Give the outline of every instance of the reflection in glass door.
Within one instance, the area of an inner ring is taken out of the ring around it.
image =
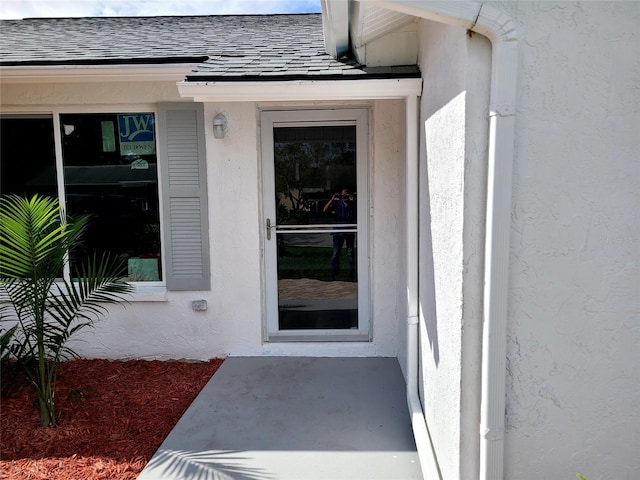
[[[311,127],[289,127],[273,128],[276,199],[276,225],[279,326],[280,330],[297,329],[348,329],[357,327],[357,262],[355,257],[357,224],[356,205],[357,198],[356,185],[355,126],[315,126]]]
[[[276,249],[272,254],[273,264],[268,267],[267,277],[278,284],[272,291],[278,299],[271,304],[277,319],[271,321],[276,332],[306,332],[322,330],[347,331],[359,332],[359,283],[362,259],[360,255],[358,217],[359,205],[358,148],[356,123],[352,121],[326,124],[273,124],[272,134],[273,170],[270,180],[273,184],[272,208],[267,207],[267,249]]]

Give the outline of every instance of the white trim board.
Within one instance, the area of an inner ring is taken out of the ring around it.
[[[384,99],[399,99],[412,96],[420,96],[422,92],[422,78],[417,78],[405,79],[340,80],[326,80],[318,81],[310,80],[288,81],[248,82],[181,82],[177,84],[179,93],[183,97],[191,97],[195,102],[232,101],[253,101],[257,102],[280,101],[320,101]]]
[[[189,72],[196,68],[198,64],[187,64],[141,65],[132,66],[126,65],[115,65],[89,66],[79,65],[57,66],[5,66],[0,68],[0,83],[38,83],[81,82],[106,82],[155,81],[174,81],[178,82],[184,79]]]

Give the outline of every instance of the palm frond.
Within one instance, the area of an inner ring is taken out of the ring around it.
[[[25,367],[25,374],[36,390],[40,410],[42,426],[48,426],[57,422],[54,407],[54,387],[57,365],[60,360],[75,357],[75,352],[66,345],[67,341],[80,330],[92,325],[98,317],[107,313],[106,305],[122,302],[133,287],[122,280],[123,264],[106,255],[91,257],[80,264],[77,279],[61,282],[57,280],[75,247],[81,244],[88,217],[73,219],[66,218],[56,199],[36,195],[29,199],[10,195],[0,197],[0,302],[0,316],[0,320],[10,319],[17,323],[14,331],[3,333],[0,339],[4,354],[4,343],[8,344],[9,352],[17,357]]]
[[[48,313],[59,322],[65,322],[69,319],[80,318],[90,321],[106,313],[106,305],[126,302],[126,295],[133,291],[133,287],[122,279],[123,263],[114,260],[108,253],[99,257],[95,255],[81,263],[78,267],[78,278],[71,281],[65,281],[54,286],[56,293],[51,296],[48,308]]]

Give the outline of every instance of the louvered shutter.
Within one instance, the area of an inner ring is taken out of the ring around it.
[[[204,132],[204,116],[202,104],[182,103],[168,103],[158,105],[159,159],[161,165],[164,227],[164,243],[166,255],[166,284],[168,290],[210,290],[210,275],[206,175],[206,162]]]

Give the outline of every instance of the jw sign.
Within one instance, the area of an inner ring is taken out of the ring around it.
[[[131,114],[118,114],[118,123],[120,146],[120,155],[146,155],[155,153],[155,137],[154,128],[155,122],[153,113],[135,113]]]

